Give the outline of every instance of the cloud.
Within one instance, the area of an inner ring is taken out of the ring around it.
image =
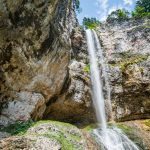
[[[110,14],[114,11],[119,10],[117,9],[122,9],[124,7],[121,5],[117,5],[119,6],[112,6],[110,9],[109,7],[108,14]]]
[[[103,21],[107,18],[108,8],[108,0],[97,0],[96,3],[96,4],[98,8],[97,14],[98,14],[100,20]]]
[[[133,3],[133,0],[123,0],[125,5],[130,5],[130,7]]]
[[[101,21],[105,21],[108,15],[109,14],[113,11],[117,10],[118,9],[124,9],[122,8],[128,9],[130,5],[131,6],[134,2],[135,1],[137,0],[123,0],[124,3],[122,4],[121,2],[118,6],[117,4],[113,6],[110,6],[110,0],[96,0],[96,4],[98,9],[97,14],[99,17],[97,18]]]

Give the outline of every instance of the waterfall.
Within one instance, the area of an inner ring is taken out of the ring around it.
[[[91,30],[87,30],[86,33],[87,37],[87,41],[89,53],[90,59],[90,68],[91,76],[93,95],[93,101],[96,112],[96,117],[97,115],[98,122],[100,122],[103,129],[106,129],[106,121],[105,110],[104,97],[102,89],[102,83],[99,73],[100,75],[99,71],[98,66],[96,54],[95,52],[96,52],[94,40],[92,31]]]
[[[105,62],[104,60],[103,53],[99,40],[97,35],[95,31],[93,29],[93,33],[95,38],[96,49],[97,47],[99,57],[102,70],[102,75],[104,79],[105,83],[105,85],[107,93],[107,102],[108,108],[110,113],[112,114],[112,109],[111,102],[111,92],[109,84],[107,72],[108,70],[108,66]],[[112,117],[112,116],[111,114],[111,119]]]
[[[139,148],[124,134],[121,130],[116,127],[112,127],[112,128],[107,127],[106,115],[105,108],[105,102],[103,90],[102,79],[100,76],[100,71],[98,63],[98,58],[97,53],[99,53],[101,60],[101,65],[104,78],[106,80],[105,82],[108,82],[108,78],[107,75],[103,57],[103,52],[100,45],[96,32],[93,30],[86,30],[86,34],[87,40],[88,49],[90,61],[91,83],[92,81],[92,97],[96,113],[96,115],[97,119],[100,124],[100,128],[94,130],[93,132],[97,140],[102,146],[103,149],[106,150],[139,150]],[[107,93],[108,94],[110,94],[110,90],[109,85],[110,84],[106,83]],[[108,97],[111,107],[110,95],[108,95]]]

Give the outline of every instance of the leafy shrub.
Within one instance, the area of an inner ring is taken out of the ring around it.
[[[17,122],[14,124],[9,125],[8,127],[4,127],[0,129],[0,131],[5,132],[7,132],[11,134],[12,135],[19,135],[17,134],[21,135],[25,133],[26,133],[26,132],[30,127],[34,125],[34,123],[31,119],[30,121],[24,122]]]
[[[81,11],[80,4],[80,0],[74,0],[74,6],[77,12],[80,13]]]
[[[85,66],[84,71],[85,72],[90,73],[90,64],[89,64]]]
[[[136,7],[139,7],[145,9],[143,11],[148,13],[149,11],[150,13],[150,1],[148,0],[138,0],[136,3]]]
[[[93,29],[97,27],[99,24],[100,26],[100,21],[99,21],[95,18],[88,18],[84,17],[83,22],[83,26],[87,29]]]
[[[132,17],[136,19],[137,17],[137,19],[140,18],[146,17],[150,17],[150,0],[138,0],[136,3],[135,11],[132,12]]]
[[[127,10],[123,9],[119,9],[115,11],[113,11],[110,15],[109,14],[107,18],[107,22],[111,22],[116,20],[121,21],[128,20],[129,18],[129,12]]]

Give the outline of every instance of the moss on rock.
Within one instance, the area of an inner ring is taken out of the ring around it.
[[[136,131],[135,129],[129,126],[122,123],[117,123],[116,126],[122,130],[129,138],[130,139],[138,146],[140,150],[147,150],[147,149],[141,138],[137,136]]]
[[[47,141],[47,145],[49,143],[58,143],[54,146],[61,147],[62,150],[85,150],[86,148],[86,143],[83,136],[81,132],[76,126],[66,123],[59,122],[55,121],[44,121],[34,122],[30,121],[32,122],[21,123],[17,123],[6,128],[3,128],[3,131],[6,131],[12,134],[13,135],[19,135],[17,139],[25,139],[29,140],[31,143],[28,145],[35,148],[38,145],[37,142],[42,141]],[[14,139],[10,141],[15,141]],[[34,139],[32,140],[30,141],[30,139]]]
[[[150,120],[145,120],[144,123],[146,126],[150,127]]]

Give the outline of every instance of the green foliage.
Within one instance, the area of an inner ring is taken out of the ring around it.
[[[47,137],[51,139],[55,139],[57,141],[61,144],[61,149],[64,150],[83,150],[83,146],[78,144],[82,139],[82,137],[80,133],[81,132],[75,131],[78,130],[75,126],[68,123],[66,123],[55,121],[51,121],[47,120],[45,121],[39,121],[35,123],[33,128],[37,128],[35,127],[46,124],[49,124],[49,127],[48,132],[46,129],[45,133],[40,134],[36,134],[36,136],[43,136]],[[55,129],[57,130],[54,130]]]
[[[90,65],[89,64],[87,65],[86,66],[84,69],[85,72],[90,73]]]
[[[9,127],[4,127],[0,129],[0,131],[7,132],[11,134],[12,135],[21,135],[25,134],[28,129],[35,124],[34,123],[33,121],[28,121],[26,122],[17,122],[14,124],[7,126]]]
[[[120,63],[120,67],[122,70],[123,72],[125,70],[127,66],[134,64],[137,64],[142,62],[146,60],[147,60],[148,56],[146,55],[147,56],[142,55],[144,56],[136,56],[122,60],[124,61]]]
[[[145,120],[144,123],[146,126],[150,127],[150,120]]]
[[[132,133],[133,131],[134,130],[130,127],[120,123],[116,125],[118,126],[117,127],[121,129],[122,131],[128,135]]]
[[[136,3],[135,11],[132,12],[132,17],[137,19],[140,18],[146,17],[150,17],[150,0],[138,0]]]
[[[93,130],[94,129],[98,128],[98,125],[96,124],[91,124],[83,128],[84,131],[88,131],[89,132]]]
[[[115,125],[119,128],[132,140],[140,149],[145,150],[145,146],[142,140],[142,139],[139,138],[136,133],[135,129],[129,126],[122,123],[118,123]]]
[[[81,11],[80,4],[80,0],[74,0],[74,6],[77,12],[80,13]]]
[[[0,131],[5,132],[7,132],[11,134],[12,135],[16,135],[23,136],[27,135],[31,136],[43,136],[48,138],[53,139],[57,141],[61,144],[62,150],[84,150],[83,145],[79,145],[79,144],[82,139],[82,135],[75,126],[68,123],[65,123],[56,121],[44,120],[46,121],[41,121],[35,122],[31,121],[23,122],[18,122],[7,127],[0,128]],[[45,133],[40,133],[32,132],[34,133],[27,132],[28,129],[32,127],[35,128],[39,126],[41,126],[45,124],[49,124],[49,127],[48,132],[46,129]],[[54,128],[58,129],[56,130],[52,129]]]
[[[99,24],[100,26],[100,21],[99,21],[95,18],[88,18],[84,17],[83,22],[83,26],[87,29],[95,29]]]
[[[122,59],[118,62],[110,65],[115,66],[119,66],[123,73],[125,70],[129,65],[136,64],[140,63],[148,59],[148,55],[134,55],[130,53],[122,53],[120,54]]]
[[[119,9],[115,11],[113,11],[109,16],[108,14],[107,21],[107,22],[111,22],[115,20],[122,21],[130,19],[129,18],[129,12],[127,10],[123,9]]]
[[[150,0],[138,0],[136,3],[136,7],[138,7],[142,8],[144,12],[150,12]]]

